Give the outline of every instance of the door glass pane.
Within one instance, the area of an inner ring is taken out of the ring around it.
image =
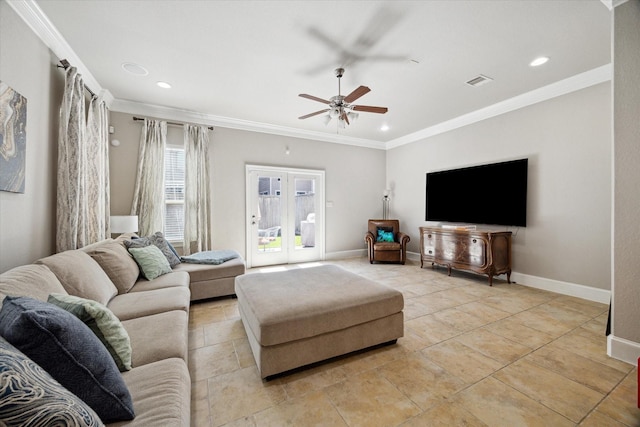
[[[308,179],[295,178],[295,249],[311,248],[315,247],[316,230],[315,225],[315,179]]]
[[[262,176],[258,176],[258,234],[257,243],[259,252],[282,252],[281,226],[281,211],[282,207],[281,190],[281,181],[279,177]]]

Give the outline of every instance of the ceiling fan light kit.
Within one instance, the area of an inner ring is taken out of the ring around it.
[[[389,108],[361,105],[353,105],[352,103],[371,90],[365,86],[360,86],[346,96],[341,96],[341,91],[340,80],[344,73],[344,68],[338,68],[334,71],[338,81],[338,95],[332,97],[328,100],[311,95],[305,94],[299,94],[300,97],[323,103],[328,104],[328,108],[298,117],[304,119],[328,112],[324,119],[325,126],[333,119],[338,119],[338,128],[345,128],[353,121],[357,120],[359,114],[354,111],[382,114],[387,112]]]

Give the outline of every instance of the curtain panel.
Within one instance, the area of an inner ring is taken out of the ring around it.
[[[86,200],[89,216],[86,226],[87,243],[94,243],[110,237],[110,194],[109,161],[108,118],[108,111],[105,103],[101,97],[94,96],[90,101],[87,122],[87,153],[85,174],[86,186]]]
[[[60,109],[58,144],[56,247],[57,252],[79,248],[106,238],[109,234],[109,181],[108,158],[108,113],[105,103],[94,96],[90,102],[89,115],[85,120],[85,89],[82,78],[74,66],[66,69],[64,93]]]
[[[166,121],[145,119],[142,130],[139,149],[137,176],[134,191],[134,197],[130,214],[138,216],[139,222],[138,233],[143,236],[147,236],[164,229],[164,157],[166,144],[167,126]]]
[[[211,222],[210,218],[211,210],[209,160],[208,150],[209,144],[208,130],[206,126],[200,126],[185,124],[183,129],[185,153],[185,198],[183,255],[188,255],[194,252],[206,251],[211,249]]]

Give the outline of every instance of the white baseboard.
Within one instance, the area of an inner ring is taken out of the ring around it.
[[[361,249],[359,250],[340,251],[334,252],[330,252],[325,253],[324,260],[335,260],[351,258],[358,257],[364,257],[368,254],[366,249]]]
[[[512,282],[535,288],[584,299],[605,304],[610,304],[611,294],[609,290],[600,289],[578,284],[529,275],[516,272],[512,272],[511,277]]]
[[[522,285],[553,292],[565,295],[572,296],[588,300],[605,304],[610,304],[611,296],[610,291],[573,283],[560,281],[516,272],[512,272],[511,277],[511,281]],[[421,257],[419,253],[411,252],[407,252],[407,259],[419,262]],[[505,275],[497,276],[506,279]]]
[[[607,354],[611,357],[628,363],[637,366],[638,359],[640,356],[640,343],[638,343],[621,338],[616,337],[612,334],[607,337]]]
[[[610,304],[611,294],[609,290],[600,289],[578,284],[567,282],[514,272],[512,272],[511,277],[512,282],[538,289],[549,291],[565,295],[572,296],[595,302],[606,304]],[[326,254],[325,259],[341,259],[360,256],[366,256],[366,249],[338,252],[334,252],[330,254]],[[414,261],[420,261],[421,257],[420,253],[407,251],[407,259]],[[497,276],[506,279],[505,275]]]

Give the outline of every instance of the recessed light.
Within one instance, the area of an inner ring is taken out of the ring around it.
[[[159,81],[155,84],[160,87],[166,89],[170,89],[172,87],[169,83],[161,81]]]
[[[535,67],[545,64],[549,59],[548,57],[538,57],[529,64],[530,66]]]
[[[385,124],[380,127],[380,130],[384,132],[385,132],[389,130],[391,128],[386,124]]]
[[[121,65],[124,70],[131,74],[139,76],[144,76],[148,75],[148,70],[141,66],[141,65],[129,62],[126,62]]]

